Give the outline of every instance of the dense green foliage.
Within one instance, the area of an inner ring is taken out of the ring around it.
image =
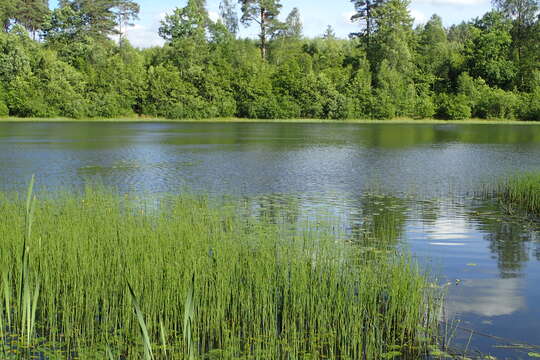
[[[182,195],[144,203],[139,200],[90,189],[82,195],[56,195],[25,201],[13,195],[0,194],[0,319],[0,351],[3,359],[30,358],[129,359],[280,359],[300,358],[381,359],[407,353],[413,359],[419,358],[437,322],[438,291],[407,257],[381,249],[380,245],[393,237],[397,223],[379,218],[378,223],[393,224],[390,228],[379,227],[374,231],[379,249],[359,247],[337,239],[332,226],[312,225],[293,232],[260,218],[239,216],[235,206],[211,207],[205,199]]]
[[[121,33],[138,16],[139,6],[131,0],[63,0],[59,7],[51,11],[40,1],[7,0],[0,5],[0,21],[4,25],[0,37],[0,116],[41,117],[111,117],[137,115],[177,118],[237,117],[248,118],[324,118],[328,119],[371,118],[383,119],[396,117],[462,119],[471,117],[540,120],[540,31],[539,8],[536,0],[497,0],[493,9],[482,17],[444,29],[441,19],[435,15],[424,25],[413,27],[407,0],[354,1],[351,5],[358,13],[352,18],[359,23],[359,31],[348,40],[337,39],[330,27],[320,38],[303,38],[299,10],[295,8],[283,22],[279,21],[281,5],[278,0],[260,0],[222,1],[220,22],[211,22],[202,0],[189,0],[185,7],[176,9],[163,20],[159,33],[166,41],[163,47],[134,49]],[[238,39],[237,34],[240,23],[259,28],[259,39]]]

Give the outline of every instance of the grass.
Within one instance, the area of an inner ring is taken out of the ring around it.
[[[104,190],[89,189],[81,194],[71,193],[33,196],[31,188],[25,200],[14,194],[0,194],[0,280],[0,353],[4,359],[37,357],[56,359],[381,359],[399,356],[416,359],[426,352],[437,326],[439,298],[425,275],[408,256],[395,253],[364,251],[337,238],[331,226],[307,224],[294,234],[264,220],[239,215],[234,206],[212,206],[204,198],[184,195],[170,196],[159,201],[145,203]]]
[[[404,124],[446,124],[450,123],[455,124],[507,124],[540,125],[539,121],[532,121],[501,119],[479,119],[475,118],[464,120],[417,119],[404,117],[399,118],[379,120],[375,119],[348,119],[344,120],[326,119],[263,119],[227,118],[189,119],[174,119],[158,118],[147,116],[126,116],[128,117],[108,118],[85,118],[81,119],[65,118],[28,118],[6,117],[0,117],[0,122],[182,122],[187,123],[198,122],[202,123],[206,122],[221,123],[319,123],[343,123],[350,124],[357,123],[362,124],[381,123]]]
[[[506,208],[511,211],[518,210],[523,210],[535,216],[540,216],[540,172],[528,173],[514,176],[500,184],[494,192],[495,194]]]

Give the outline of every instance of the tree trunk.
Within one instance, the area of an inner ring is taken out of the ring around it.
[[[370,48],[371,28],[371,2],[372,1],[368,0],[366,2],[366,24],[367,44],[367,50],[368,52]]]
[[[266,27],[265,8],[261,8],[260,13],[260,28],[261,26],[260,39],[261,43],[260,46],[261,52],[261,56],[263,60],[266,60],[266,31]]]

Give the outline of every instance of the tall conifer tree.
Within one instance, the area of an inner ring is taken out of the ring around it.
[[[241,20],[244,25],[248,25],[255,23],[259,26],[260,30],[259,34],[261,55],[263,59],[267,59],[268,40],[272,35],[281,29],[281,24],[277,18],[280,12],[282,6],[279,0],[240,0],[242,15]]]

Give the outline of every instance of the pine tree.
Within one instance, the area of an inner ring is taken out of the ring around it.
[[[0,4],[0,22],[3,26],[4,31],[7,31],[13,23],[17,23],[23,26],[32,34],[34,39],[37,32],[42,29],[49,11],[47,0],[3,0]]]
[[[137,19],[139,9],[139,5],[132,0],[59,0],[59,7],[70,7],[81,19],[85,34],[93,38],[106,39],[108,36],[121,33],[121,27],[129,24],[131,20]]]
[[[328,25],[326,30],[325,31],[324,35],[323,33],[323,38],[328,40],[331,39],[336,39],[336,35],[334,30],[332,26],[330,25]]]
[[[34,38],[37,31],[41,29],[44,22],[49,11],[48,4],[47,0],[22,0],[21,6],[16,15],[18,22],[22,25],[32,34]]]
[[[260,31],[259,35],[261,56],[265,60],[267,57],[268,39],[274,34],[281,29],[282,25],[277,18],[280,12],[282,6],[278,0],[240,0],[242,14],[241,21],[244,25],[249,25],[254,22],[259,25]]]
[[[131,0],[127,0],[123,1],[120,1],[116,7],[115,6],[114,12],[117,18],[119,37],[119,44],[122,45],[122,39],[128,26],[132,26],[134,20],[138,20],[138,16],[140,9],[140,5]]]
[[[375,20],[374,15],[375,10],[383,4],[385,0],[351,0],[354,6],[356,13],[350,18],[354,22],[359,22],[363,29],[359,32],[349,34],[352,37],[360,37],[366,40],[367,47],[369,47],[370,40],[373,34],[376,30],[377,25]]]
[[[22,5],[21,0],[2,0],[0,3],[0,22],[4,31],[8,31],[9,28],[13,20],[15,20],[17,9],[20,9]]]

